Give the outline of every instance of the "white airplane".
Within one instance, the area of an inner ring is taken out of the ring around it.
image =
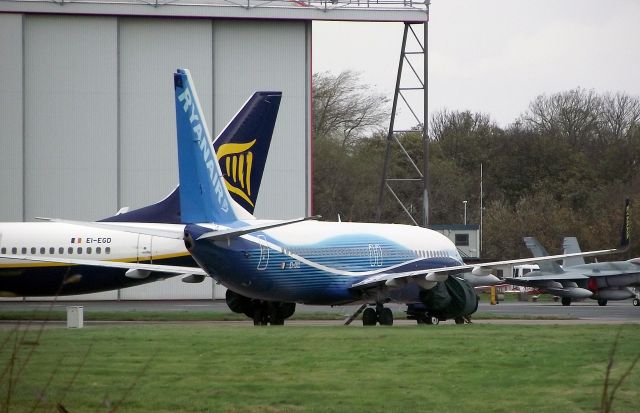
[[[123,263],[68,259],[59,261],[64,263],[180,273],[190,272],[196,276],[209,275],[228,288],[227,303],[233,311],[244,313],[253,319],[255,324],[282,324],[295,310],[296,303],[323,305],[361,304],[360,310],[349,319],[348,324],[363,309],[363,325],[393,325],[393,313],[383,304],[393,302],[410,304],[409,316],[421,323],[437,324],[440,320],[453,319],[460,323],[477,310],[477,298],[472,285],[499,283],[499,279],[489,274],[493,267],[541,260],[532,258],[468,265],[464,264],[454,244],[440,233],[425,228],[393,224],[318,222],[311,217],[280,221],[258,220],[239,206],[231,197],[223,182],[223,176],[208,136],[208,131],[190,73],[180,68],[174,76],[180,182],[180,196],[183,230],[149,225],[147,234],[183,240],[188,250],[200,267],[200,271],[178,266],[164,267],[152,264],[134,265]],[[558,260],[572,256],[590,256],[615,253],[617,248],[596,251],[550,256],[542,260]],[[50,259],[25,255],[19,259],[43,262]],[[92,226],[113,225],[108,223],[91,223]],[[130,230],[140,233],[141,228],[135,227]],[[471,271],[467,282],[463,275]],[[629,242],[625,237],[622,248]],[[128,230],[123,224],[119,229]]]
[[[27,255],[60,259],[110,260],[137,264],[142,263],[197,267],[181,240],[152,236],[141,233],[118,230],[116,223],[127,223],[131,227],[147,228],[146,223],[154,223],[153,227],[170,228],[174,227],[182,231],[179,190],[177,189],[159,203],[131,211],[126,211],[100,221],[113,223],[110,228],[96,228],[61,222],[10,222],[0,223],[0,254],[10,256]],[[213,146],[225,171],[225,184],[234,197],[243,207],[252,212],[256,201],[281,99],[281,92],[255,92],[213,142]],[[18,261],[11,259],[0,259],[0,296],[53,296],[90,293],[123,288],[163,279],[177,274],[164,272],[161,267],[154,270],[144,270],[137,266],[129,268],[100,268],[93,266],[46,262]],[[185,268],[185,282],[202,281],[203,276],[193,276],[192,272]]]

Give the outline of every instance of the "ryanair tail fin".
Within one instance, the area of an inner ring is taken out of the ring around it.
[[[213,142],[216,153],[225,181],[226,186],[232,197],[237,203],[250,213],[254,211],[261,181],[282,96],[281,92],[258,91],[254,93]]]
[[[232,199],[227,189],[213,148],[205,118],[189,71],[185,69],[178,69],[174,76],[179,172],[181,219],[183,223],[198,223],[213,222],[221,224],[229,223],[238,221],[242,214],[241,209]]]

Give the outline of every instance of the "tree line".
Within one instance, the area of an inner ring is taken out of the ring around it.
[[[500,127],[485,113],[443,110],[432,115],[429,124],[429,224],[452,224],[463,223],[464,201],[467,201],[467,223],[480,223],[480,166],[483,170],[483,257],[498,259],[529,255],[522,242],[523,236],[535,236],[551,253],[560,252],[562,236],[577,236],[583,250],[608,247],[619,240],[624,197],[640,200],[640,98],[620,92],[597,93],[592,90],[578,88],[533,98],[525,112],[506,127]],[[386,143],[390,111],[389,100],[363,83],[356,72],[344,72],[339,74],[319,73],[313,75],[314,212],[332,220],[374,222]],[[414,182],[396,182],[393,189],[417,218],[422,204],[422,191]],[[422,165],[423,151],[421,125],[416,125],[416,132],[403,133],[397,136],[418,167]],[[387,191],[383,199],[382,222],[412,223]],[[411,177],[411,167],[402,152],[395,147],[389,165],[389,176]],[[625,256],[638,256],[640,249],[633,241],[634,235],[632,228],[632,250]],[[632,208],[632,223],[638,223],[637,215]]]

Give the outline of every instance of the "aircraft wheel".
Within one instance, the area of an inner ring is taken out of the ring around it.
[[[566,297],[562,297],[561,300],[562,306],[570,306],[571,302],[571,298]]]
[[[378,316],[380,324],[382,325],[386,325],[390,326],[393,325],[393,314],[391,309],[389,308],[382,308]]]
[[[364,310],[362,317],[363,325],[366,326],[375,326],[377,321],[377,316],[376,311],[372,308],[369,307]]]
[[[257,326],[268,325],[268,315],[265,311],[264,309],[259,306],[258,307],[254,309],[253,318],[254,325]]]
[[[279,303],[274,303],[269,306],[269,321],[271,325],[284,325],[285,319],[281,306]]]
[[[633,306],[640,306],[640,299],[636,298],[634,298],[633,301]]]
[[[438,325],[440,321],[438,317],[429,315],[427,315],[427,324],[436,325]]]
[[[605,299],[598,299],[597,301],[599,306],[606,306],[608,301]]]
[[[465,323],[465,319],[462,317],[456,317],[454,321],[455,321],[455,324],[463,324]]]

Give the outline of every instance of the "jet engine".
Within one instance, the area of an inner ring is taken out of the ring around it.
[[[284,320],[290,317],[295,311],[295,303],[290,303],[267,301],[250,298],[227,289],[226,296],[226,303],[231,310],[236,313],[244,314],[248,317],[253,319],[255,325],[280,325],[284,324]]]
[[[423,305],[412,305],[408,307],[407,313],[410,318],[414,318],[420,323],[424,323],[435,324],[441,320],[455,319],[457,323],[461,323],[477,310],[478,306],[478,298],[473,288],[466,281],[450,276],[443,282],[438,282],[432,289],[420,291],[420,299]]]

